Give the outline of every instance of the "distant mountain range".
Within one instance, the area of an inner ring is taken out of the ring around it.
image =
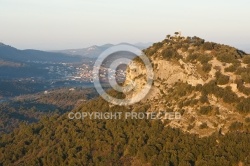
[[[79,56],[69,56],[65,54],[61,53],[53,52],[49,52],[37,50],[30,49],[22,50],[17,49],[11,46],[0,43],[0,60],[4,61],[13,62],[28,62],[33,61],[46,62],[78,62],[83,58]]]
[[[13,80],[22,79],[28,79],[32,77],[41,78],[45,80],[50,78],[54,78],[58,76],[57,72],[49,73],[49,67],[53,67],[58,68],[63,65],[60,63],[78,63],[84,61],[84,58],[79,56],[70,56],[66,54],[60,53],[42,51],[29,49],[25,50],[20,50],[15,48],[11,46],[0,43],[0,84],[2,89],[4,84],[5,79],[15,79]],[[11,86],[8,82],[7,87]],[[4,94],[1,91],[0,89],[0,94]]]
[[[59,50],[51,51],[45,51],[30,49],[20,50],[8,45],[1,43],[0,44],[0,61],[17,62],[32,62],[36,61],[43,62],[57,62],[55,63],[64,62],[68,62],[66,63],[75,62],[80,62],[85,58],[96,58],[105,50],[112,46],[114,46],[114,44],[107,44],[99,46],[95,45],[86,48],[74,49]],[[134,44],[124,43],[119,43],[122,44],[130,45],[140,49],[144,49],[150,46],[153,43],[138,43]]]
[[[62,53],[70,55],[75,56],[79,55],[86,58],[97,58],[102,52],[110,47],[115,46],[114,44],[105,44],[100,46],[94,45],[90,47],[77,49],[72,49],[60,50],[52,51],[55,52]],[[151,43],[138,43],[134,44],[124,43],[120,43],[116,45],[118,45],[122,44],[129,45],[136,47],[142,50],[153,44]]]

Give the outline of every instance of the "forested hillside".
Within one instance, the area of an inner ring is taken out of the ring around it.
[[[10,100],[0,103],[0,115],[1,113],[0,122],[0,134],[4,133],[8,133],[14,131],[12,130],[16,128],[22,123],[32,123],[37,122],[44,117],[47,117],[55,115],[60,115],[76,107],[80,104],[85,102],[90,99],[95,97],[97,95],[94,89],[82,88],[59,88],[61,89],[56,89],[40,93],[29,95],[24,95],[13,98]]]
[[[177,129],[167,127],[159,120],[134,120],[130,119],[124,120],[93,120],[88,119],[80,120],[69,120],[66,113],[62,116],[55,116],[43,119],[39,123],[27,126],[27,125],[22,126],[11,134],[7,135],[2,135],[0,141],[0,160],[1,165],[170,165],[188,166],[193,165],[202,166],[207,165],[211,166],[226,165],[239,165],[243,163],[246,165],[250,165],[249,133],[240,133],[236,131],[230,132],[223,137],[219,132],[209,137],[200,138],[196,135],[190,134],[186,134]],[[112,112],[119,111],[130,111],[130,109],[124,107],[116,106],[109,108],[108,103],[99,98],[80,106],[76,111],[108,111]],[[147,106],[142,106],[138,111],[144,111]]]

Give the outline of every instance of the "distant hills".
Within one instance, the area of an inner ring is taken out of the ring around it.
[[[64,86],[64,84],[68,84],[67,79],[71,76],[75,74],[77,66],[87,62],[93,61],[105,50],[114,45],[112,44],[107,44],[100,46],[92,46],[87,48],[81,49],[76,49],[60,51],[45,51],[30,49],[21,50],[3,43],[0,43],[0,96],[13,96],[23,94],[39,92],[44,90],[50,87],[59,86]],[[138,46],[132,45],[139,48],[140,49],[144,49],[143,43],[138,43]],[[126,54],[124,54],[119,54],[119,56],[130,56]],[[55,81],[60,83],[57,84],[50,84]],[[78,85],[78,82],[70,83]],[[123,44],[131,45],[127,43],[120,43]]]
[[[6,79],[15,79],[26,78],[37,77],[46,78],[55,77],[55,75],[49,75],[49,70],[45,68],[48,68],[50,64],[56,65],[60,65],[62,63],[75,63],[82,62],[83,58],[79,56],[71,56],[61,53],[49,52],[37,50],[30,49],[22,50],[17,49],[11,46],[0,43],[0,80],[2,88],[4,83],[2,82]],[[7,84],[7,86],[11,86],[9,85]]]
[[[74,49],[57,50],[51,51],[45,51],[30,49],[20,50],[11,46],[7,45],[3,43],[0,43],[0,61],[15,62],[32,62],[36,61],[43,62],[68,62],[66,63],[75,62],[79,62],[83,61],[84,58],[96,58],[105,50],[112,46],[114,46],[114,44],[107,44],[99,46],[95,45],[86,48]],[[133,45],[134,44],[124,43],[119,43],[122,44],[130,45],[140,49],[144,49],[150,46],[153,43],[137,43]]]
[[[72,49],[60,50],[52,51],[55,52],[67,54],[72,56],[76,56],[79,55],[86,58],[97,58],[102,52],[110,47],[115,46],[114,44],[105,44],[100,46],[94,45],[90,47],[77,49]],[[129,45],[136,47],[142,50],[153,44],[151,43],[138,43],[134,44],[124,43],[120,43],[116,45],[118,45],[122,44]]]
[[[11,46],[0,43],[0,60],[4,61],[15,62],[28,62],[33,61],[46,62],[79,62],[82,58],[78,56],[69,56],[65,54],[62,53],[50,52],[43,51],[30,49],[22,50],[17,49]]]

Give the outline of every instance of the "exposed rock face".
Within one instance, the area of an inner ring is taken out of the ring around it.
[[[132,98],[133,97],[142,91],[147,82],[147,71],[144,65],[135,62],[129,66],[127,70],[126,78],[126,82],[125,85],[127,85],[133,83],[134,87],[132,93],[128,93],[127,96],[128,98]]]
[[[231,103],[211,93],[205,94],[198,90],[194,90],[190,91],[186,89],[181,89],[179,84],[192,87],[202,87],[212,81],[216,81],[218,85],[215,86],[222,89],[228,89],[234,93],[238,98],[242,97],[246,98],[250,96],[239,91],[236,81],[240,76],[232,72],[225,72],[226,68],[230,67],[233,63],[229,63],[221,62],[217,56],[215,50],[203,50],[198,47],[200,46],[191,46],[185,51],[174,48],[179,57],[177,58],[164,58],[164,49],[168,48],[172,41],[166,44],[163,40],[159,49],[154,45],[144,52],[147,53],[156,48],[155,54],[148,56],[152,63],[154,71],[154,82],[150,91],[146,97],[141,102],[146,105],[146,104],[150,105],[148,111],[167,110],[182,112],[182,120],[173,120],[168,123],[169,126],[180,128],[187,132],[199,134],[201,136],[206,136],[218,131],[227,132],[233,122],[238,121],[244,123],[245,117],[250,117],[249,113],[243,115],[236,111],[236,107],[237,103]],[[126,94],[128,99],[136,95],[143,89],[146,84],[146,76],[147,72],[145,66],[140,62],[135,61],[133,65],[128,67],[126,77],[126,83],[135,82],[136,85],[133,91]],[[194,54],[206,55],[210,58],[205,62],[198,57],[192,61],[189,60],[191,55],[196,55]],[[243,64],[241,59],[237,59],[237,63],[246,68],[250,66]],[[222,78],[218,78],[218,72],[222,74],[226,81],[219,83]],[[180,40],[174,40],[172,44],[177,42],[181,43],[187,38],[183,38]],[[177,89],[185,94],[178,95],[174,94]],[[199,51],[188,52],[191,48]],[[204,128],[201,125],[205,123],[206,124]],[[133,106],[136,107],[141,104],[138,104]],[[208,107],[207,113],[205,107]],[[201,112],[203,108],[205,111]],[[226,46],[224,46],[230,48],[232,47]],[[206,65],[208,66],[206,70]],[[203,101],[202,96],[205,101]]]

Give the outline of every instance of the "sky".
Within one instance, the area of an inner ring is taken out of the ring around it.
[[[54,50],[74,48],[82,48],[94,45],[100,45],[108,43],[116,44],[122,42],[136,43],[139,42],[157,42],[163,40],[167,34],[172,34],[176,31],[181,31],[184,36],[198,36],[206,40],[234,46],[250,53],[250,0],[212,0],[208,1],[200,0],[120,0],[0,0],[0,42],[13,46],[20,49],[25,49],[29,48],[45,50]]]

